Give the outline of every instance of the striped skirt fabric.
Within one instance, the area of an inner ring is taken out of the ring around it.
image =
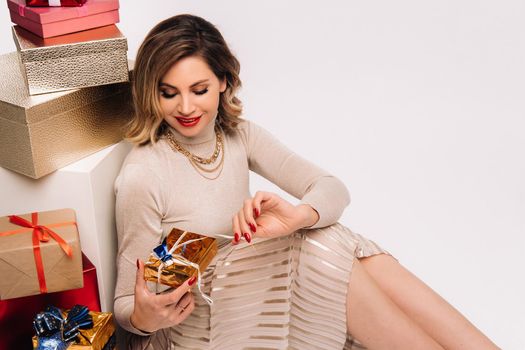
[[[214,301],[210,307],[194,290],[196,308],[182,324],[170,329],[161,330],[149,337],[131,336],[130,349],[321,349],[365,349],[362,345],[347,334],[346,315],[346,294],[354,258],[365,257],[386,252],[374,243],[340,224],[336,224],[320,229],[301,230],[289,236],[269,239],[256,239],[250,244],[242,243],[236,246],[224,244],[215,258],[205,272],[202,279],[204,290]]]

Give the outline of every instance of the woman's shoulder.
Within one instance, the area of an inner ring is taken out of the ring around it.
[[[235,136],[239,138],[246,148],[249,154],[256,145],[271,143],[276,140],[275,136],[265,128],[261,126],[256,122],[252,121],[253,120],[242,119],[237,126]]]
[[[241,120],[240,118],[236,128],[236,130],[239,132],[243,132],[245,133],[250,131],[254,129],[260,128],[260,127],[257,123],[252,120],[242,118]]]
[[[248,143],[262,133],[268,133],[268,131],[255,122],[251,120],[245,119],[240,119],[235,130],[236,131],[235,135],[240,138],[244,141]]]
[[[163,157],[164,152],[159,141],[155,144],[151,143],[144,145],[134,145],[126,157],[124,161],[123,165],[135,164],[143,166],[151,167],[152,165],[159,164]]]
[[[124,160],[118,177],[121,181],[124,177],[128,181],[144,181],[145,178],[151,179],[158,177],[158,173],[157,169],[164,164],[162,151],[159,143],[154,144],[150,144],[144,145],[134,145]]]
[[[162,167],[160,155],[156,149],[155,145],[145,145],[143,146],[134,146],[128,154],[123,162],[119,173],[114,182],[113,188],[119,208],[123,205],[139,205],[145,203],[149,200],[153,200],[157,203],[164,203],[164,196],[162,187],[164,175],[159,171]]]

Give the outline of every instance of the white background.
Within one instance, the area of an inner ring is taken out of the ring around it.
[[[134,57],[141,41],[154,24],[169,16],[181,13],[195,13],[216,24],[241,62],[243,89],[240,96],[245,106],[245,116],[270,130],[292,149],[335,174],[348,185],[353,201],[340,220],[347,226],[377,241],[460,310],[503,349],[525,349],[525,136],[525,4],[522,0],[362,1],[151,1],[122,0],[120,30],[129,38],[129,58]],[[0,8],[0,54],[13,51],[9,16],[5,2]],[[274,188],[255,176],[252,185],[253,190]]]

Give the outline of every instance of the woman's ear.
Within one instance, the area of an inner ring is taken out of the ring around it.
[[[220,83],[220,92],[223,93],[226,89],[227,85],[226,78],[223,78]]]

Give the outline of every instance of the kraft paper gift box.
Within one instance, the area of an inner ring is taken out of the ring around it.
[[[74,342],[71,343],[67,348],[67,350],[111,350],[115,348],[115,326],[112,313],[108,312],[95,312],[90,310],[89,314],[92,318],[94,327],[86,329],[79,329],[79,334]],[[37,336],[32,337],[33,349],[37,349],[38,343]],[[66,318],[69,310],[65,311],[62,311],[63,318]]]
[[[34,333],[32,325],[32,321],[35,315],[49,305],[54,305],[62,309],[70,309],[76,304],[81,304],[87,307],[92,311],[101,311],[101,306],[99,296],[99,290],[97,282],[97,272],[95,267],[87,257],[82,253],[83,279],[83,288],[59,292],[36,295],[0,301],[0,350],[25,349],[32,349],[32,343],[31,338]]]
[[[9,202],[4,200],[0,206],[0,216],[6,216],[15,213],[38,211],[42,208],[70,208],[75,209],[82,250],[90,259],[97,270],[98,283],[100,294],[100,305],[104,311],[112,309],[116,279],[116,268],[107,268],[115,265],[117,250],[117,235],[115,223],[115,202],[114,183],[125,158],[133,146],[127,142],[121,141],[58,170],[36,181],[30,178],[0,167],[0,198],[9,198]]]
[[[82,270],[82,257],[75,213],[72,209],[57,210],[18,215],[0,217],[0,300],[4,300],[26,296],[60,291],[79,288],[83,287]]]
[[[43,39],[24,29],[19,26],[12,27],[13,36],[19,55],[21,69],[30,95],[34,95],[59,91],[124,82],[129,81],[129,74],[127,58],[127,40],[115,25],[112,25],[48,39]]]
[[[119,22],[119,4],[118,0],[90,0],[80,7],[62,7],[58,8],[40,7],[27,7],[24,0],[7,0],[11,21],[43,38],[53,37],[95,28],[108,25],[114,24]]]
[[[0,166],[34,178],[39,178],[84,157],[122,140],[123,134],[123,127],[128,121],[131,115],[131,93],[129,83],[114,84],[35,96],[28,96],[18,64],[16,53],[0,55],[0,107]]]

